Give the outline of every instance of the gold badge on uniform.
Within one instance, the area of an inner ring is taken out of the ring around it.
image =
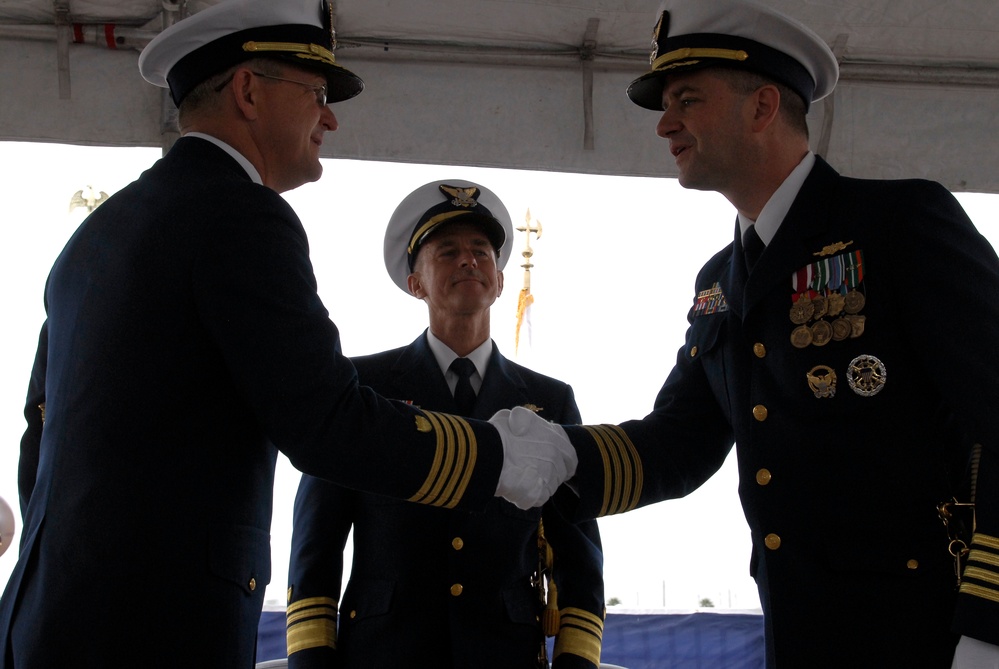
[[[415,418],[416,428],[419,432],[426,433],[432,431],[432,427],[430,421],[425,417],[421,415],[417,415]]]
[[[831,341],[833,332],[831,324],[827,321],[823,320],[819,320],[812,324],[810,328],[812,336],[812,344],[816,346],[823,346]]]
[[[810,297],[806,294],[793,302],[789,315],[791,322],[797,325],[801,325],[806,323],[813,317],[814,311],[814,306]]]
[[[833,340],[838,341],[844,340],[850,337],[853,331],[853,326],[849,320],[843,316],[835,320],[831,323],[833,331]]]
[[[806,375],[809,386],[816,398],[831,398],[835,396],[837,379],[837,375],[831,367],[824,365],[819,365],[812,368]]]
[[[879,393],[884,387],[886,380],[886,370],[884,365],[877,357],[870,355],[860,355],[853,359],[848,366],[847,375],[848,384],[855,393],[864,397],[871,397]]]
[[[855,289],[851,289],[844,297],[844,310],[849,314],[857,314],[862,310],[866,302],[866,298],[862,293]]]
[[[794,347],[799,348],[807,348],[812,342],[813,335],[811,329],[806,325],[800,325],[791,332],[791,342]]]
[[[827,245],[821,250],[812,254],[814,256],[820,257],[829,256],[837,253],[840,251],[844,250],[848,247],[853,244],[852,240],[848,242],[842,242],[842,241]]]

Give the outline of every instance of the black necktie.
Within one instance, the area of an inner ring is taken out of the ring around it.
[[[470,416],[472,412],[476,399],[476,395],[471,385],[470,380],[471,375],[476,371],[474,365],[470,359],[458,357],[452,362],[449,369],[457,374],[458,378],[454,393],[455,401],[458,409],[458,413],[463,416]]]
[[[755,229],[755,225],[750,225],[747,229],[743,236],[743,245],[747,268],[751,270],[762,254],[766,247],[764,243]]]

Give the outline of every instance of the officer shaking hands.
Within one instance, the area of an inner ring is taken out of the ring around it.
[[[999,259],[950,193],[937,183],[921,180],[873,181],[845,177],[809,149],[806,115],[811,104],[834,92],[839,65],[825,41],[800,23],[751,0],[668,0],[656,17],[650,68],[627,89],[633,103],[658,113],[656,131],[675,162],[681,186],[722,193],[738,211],[732,242],[707,262],[695,278],[685,342],[649,416],[615,426],[564,426],[580,457],[571,495],[560,490],[556,502],[579,517],[602,516],[685,495],[718,470],[735,442],[742,502],[754,545],[749,567],[758,584],[765,621],[767,666],[783,669],[915,667],[937,669],[997,666],[999,635],[999,429],[999,301],[980,297],[999,294]]]
[[[302,471],[360,489],[437,508],[485,509],[498,493],[526,509],[542,503],[575,466],[574,455],[557,428],[527,410],[495,417],[493,425],[384,399],[358,384],[353,366],[340,353],[338,332],[318,296],[302,222],[279,194],[320,177],[319,147],[338,124],[330,105],[360,94],[363,81],[336,61],[331,7],[321,0],[227,0],[177,22],[151,41],[139,58],[139,71],[148,82],[168,89],[179,110],[180,138],[162,159],[90,215],[72,237],[50,271],[44,297],[48,317],[41,331],[27,398],[18,476],[23,529],[19,557],[0,603],[0,669],[68,667],[252,667],[263,594],[270,579],[269,531],[275,459],[279,449]]]

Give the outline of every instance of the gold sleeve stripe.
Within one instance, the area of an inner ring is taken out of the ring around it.
[[[641,461],[633,444],[622,428],[613,425],[584,426],[594,439],[604,465],[604,497],[599,516],[621,513],[634,509],[639,501],[643,484],[643,470]]]
[[[473,430],[466,420],[457,416],[429,411],[424,413],[437,439],[435,456],[431,467],[423,486],[408,500],[429,505],[453,509],[461,499],[465,493],[473,471],[477,457],[477,441]]]
[[[327,647],[335,649],[337,644],[337,631],[336,626],[338,601],[328,597],[313,597],[300,600],[289,605],[287,609],[287,650],[288,654],[312,648]]]
[[[596,426],[585,426],[588,431],[595,442],[602,461],[604,476],[604,494],[603,503],[597,516],[604,516],[609,505],[610,494],[613,487],[613,478],[610,460],[607,448],[602,436],[602,433],[598,431]]]
[[[326,612],[332,611],[335,615],[339,602],[331,597],[318,597],[304,598],[288,605],[286,611],[286,616],[289,622],[304,614],[311,612],[316,609],[320,609]]]
[[[984,582],[995,586],[999,586],[999,574],[993,571],[974,566],[973,564],[969,564],[965,569],[963,575],[963,579],[971,579]]]
[[[455,458],[447,481],[438,499],[445,500],[440,504],[446,508],[453,508],[463,496],[469,482],[477,451],[472,451],[475,447],[475,436],[468,422],[463,418],[448,414],[439,415],[454,433],[454,445]]]
[[[560,616],[561,624],[554,648],[553,659],[557,657],[562,653],[568,653],[579,656],[595,665],[599,665],[602,641],[603,622],[600,617],[586,610],[571,607],[567,607],[560,610]]]
[[[999,550],[999,538],[994,537],[980,533],[974,533],[972,540],[972,545],[979,545],[983,547],[992,549]]]
[[[593,433],[596,439],[599,434],[598,445],[602,452],[602,457],[605,464],[605,488],[603,505],[599,515],[604,516],[614,512],[621,491],[627,484],[622,467],[623,463],[612,439],[612,435],[607,433],[607,426],[595,426]]]
[[[974,548],[970,552],[969,557],[969,561],[973,563],[980,563],[997,567],[999,567],[999,555],[989,552]],[[972,544],[974,547],[975,543]]]
[[[437,439],[437,449],[434,460],[434,467],[421,489],[426,491],[417,502],[434,505],[434,501],[439,499],[443,488],[449,477],[457,459],[455,439],[455,434],[444,414],[431,413],[427,412],[427,416],[430,421]]]
[[[967,581],[962,581],[960,592],[966,594],[978,597],[999,603],[999,591],[976,585]]]
[[[968,560],[968,564],[964,571],[960,588],[961,593],[999,603],[999,539],[985,534],[975,533],[972,538],[972,545]]]

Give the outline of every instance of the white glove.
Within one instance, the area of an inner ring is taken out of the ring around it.
[[[951,669],[999,669],[999,646],[985,642],[963,635],[959,640]]]
[[[505,409],[497,412],[489,421],[499,432],[504,450],[504,460],[495,494],[522,509],[528,509],[543,505],[554,493],[561,483],[574,475],[578,460],[575,451],[562,427],[543,419],[534,412],[523,407],[517,407],[512,410]]]

